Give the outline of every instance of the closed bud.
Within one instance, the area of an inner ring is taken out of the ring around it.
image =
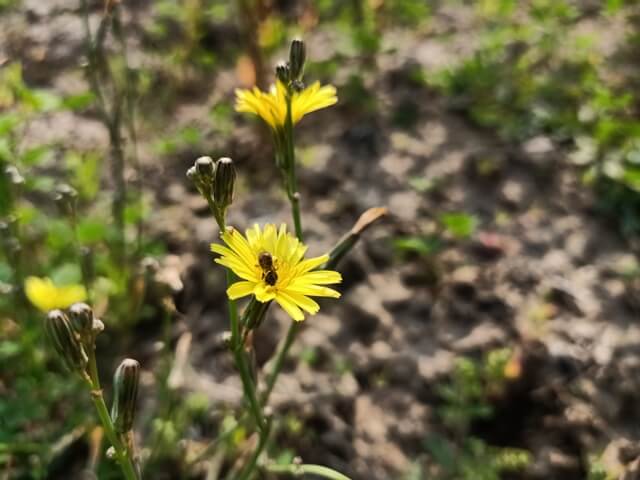
[[[187,171],[186,174],[187,178],[191,181],[195,183],[196,181],[197,176],[197,172],[195,166],[191,166]]]
[[[198,158],[195,162],[194,166],[187,171],[187,175],[194,183],[199,192],[206,198],[209,199],[212,194],[212,186],[215,166],[213,161],[210,157],[204,156]]]
[[[294,39],[291,44],[290,51],[290,58],[289,62],[290,70],[290,77],[292,81],[301,80],[304,72],[304,67],[306,59],[306,48],[304,42],[300,39]]]
[[[5,172],[11,184],[15,186],[21,186],[25,182],[24,178],[20,173],[18,169],[13,165],[9,165],[5,168]]]
[[[72,326],[77,333],[79,333],[82,338],[88,338],[92,336],[94,318],[93,316],[93,312],[90,306],[82,302],[72,304],[68,311],[69,318]]]
[[[213,178],[214,172],[214,163],[211,157],[204,156],[198,158],[195,163],[196,170],[198,174],[204,181],[209,180],[210,182]]]
[[[214,182],[214,196],[217,207],[223,210],[231,204],[233,200],[234,189],[236,174],[232,159],[227,157],[221,157],[216,163]]]
[[[45,326],[45,331],[55,350],[67,366],[71,371],[84,372],[88,363],[88,358],[77,333],[73,329],[66,315],[60,310],[55,309],[49,312],[46,319]]]
[[[61,212],[66,215],[75,215],[76,208],[77,192],[74,188],[66,184],[60,184],[56,189],[55,197],[54,198]]]
[[[276,78],[285,85],[288,85],[290,81],[290,70],[289,65],[285,62],[279,62],[276,67]]]
[[[114,376],[114,394],[111,415],[116,431],[120,433],[126,433],[132,429],[135,416],[139,379],[140,365],[135,359],[124,359],[116,370]]]
[[[99,319],[95,319],[94,317],[92,328],[92,332],[94,336],[96,336],[101,333],[104,329],[105,328],[104,323]]]

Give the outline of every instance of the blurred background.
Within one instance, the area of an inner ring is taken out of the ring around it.
[[[208,249],[219,233],[204,201],[184,175],[199,155],[234,158],[239,184],[228,222],[242,230],[257,222],[290,222],[289,209],[274,162],[270,135],[260,120],[234,112],[234,89],[273,84],[275,62],[286,57],[291,38],[305,38],[308,58],[305,81],[336,85],[339,104],[304,118],[295,130],[305,236],[313,256],[329,250],[368,207],[387,206],[390,215],[370,229],[342,265],[342,300],[322,303],[321,314],[307,319],[271,402],[280,420],[268,455],[286,464],[295,456],[339,470],[355,480],[639,479],[640,427],[640,271],[637,260],[640,227],[639,2],[632,0],[181,0],[0,0],[0,479],[120,478],[120,472],[102,456],[103,439],[90,402],[78,379],[65,372],[43,340],[42,315],[25,298],[23,286],[26,276],[50,277],[57,285],[89,284],[92,306],[107,328],[98,339],[99,364],[108,397],[112,369],[127,355],[137,358],[143,367],[137,430],[148,479],[210,478],[214,461],[224,470],[241,452],[247,436],[241,431],[208,458],[193,461],[232,418],[241,396],[240,382],[220,336],[226,330],[224,277]],[[273,309],[254,341],[259,366],[270,358],[289,323],[283,312]]]

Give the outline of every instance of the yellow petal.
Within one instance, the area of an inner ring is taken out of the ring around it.
[[[318,270],[316,271],[306,272],[297,276],[294,283],[299,284],[316,284],[321,285],[334,284],[341,283],[342,280],[341,273],[329,270]]]
[[[270,287],[263,283],[257,283],[254,288],[253,292],[257,300],[263,303],[272,300],[276,297],[276,293],[274,288]]]
[[[300,274],[307,272],[314,269],[323,264],[329,259],[329,254],[305,260],[300,262],[296,268],[296,271]]]
[[[68,286],[58,287],[57,306],[56,308],[66,308],[70,306],[75,303],[83,301],[87,298],[85,287],[81,285],[70,285]]]
[[[25,293],[30,302],[40,310],[46,312],[58,308],[63,309],[69,307],[71,304],[85,300],[87,296],[85,288],[80,285],[71,285],[57,288],[49,278],[41,278],[30,276],[25,281]]]
[[[340,292],[330,288],[316,285],[290,285],[286,287],[286,292],[293,292],[310,296],[322,297],[339,298],[341,297]]]
[[[252,294],[255,286],[255,282],[245,281],[239,281],[230,286],[227,290],[227,294],[230,299],[233,300]]]
[[[292,319],[296,321],[300,321],[304,320],[304,315],[300,308],[292,302],[285,296],[281,294],[278,294],[275,299],[278,304],[290,315]]]
[[[288,290],[285,292],[279,292],[279,296],[284,296],[291,301],[304,310],[311,314],[315,314],[319,311],[320,307],[315,301],[303,294],[292,292]]]

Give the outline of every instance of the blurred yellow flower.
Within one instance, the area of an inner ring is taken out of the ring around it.
[[[50,278],[41,278],[30,276],[25,281],[25,293],[30,302],[41,311],[46,312],[56,309],[63,309],[68,307],[74,303],[83,301],[88,297],[85,288],[81,285],[56,286]]]
[[[286,87],[279,81],[266,93],[255,87],[251,90],[237,89],[235,111],[252,113],[259,116],[274,129],[282,128],[285,124],[287,107],[286,102]],[[337,102],[336,90],[334,86],[330,85],[321,86],[317,81],[300,92],[293,93],[291,110],[293,124],[297,123],[308,113],[333,105]]]
[[[274,300],[296,321],[304,320],[303,310],[313,315],[319,311],[319,306],[310,296],[340,298],[340,293],[323,285],[340,283],[342,279],[340,273],[329,270],[313,270],[328,261],[328,255],[307,259],[302,258],[308,248],[286,230],[286,225],[281,225],[279,231],[274,224],[266,224],[263,230],[257,225],[246,231],[246,238],[238,231],[231,228],[222,234],[222,239],[227,246],[212,243],[211,250],[221,255],[216,262],[230,269],[242,279],[229,287],[227,293],[231,300],[253,294],[262,303]]]

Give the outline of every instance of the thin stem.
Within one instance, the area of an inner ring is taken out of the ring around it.
[[[135,183],[138,191],[136,192],[139,205],[142,206],[142,180],[138,149],[138,139],[136,127],[136,105],[135,98],[136,88],[134,85],[134,72],[129,66],[127,45],[122,26],[120,16],[120,10],[116,8],[113,15],[113,32],[119,43],[122,57],[125,69],[125,105],[127,112],[125,121],[132,147],[131,152],[131,161],[136,174]],[[144,223],[141,215],[137,220],[137,253],[139,253],[142,247],[142,242]]]
[[[237,430],[239,423],[234,421],[233,426],[221,433],[213,440],[200,452],[192,459],[187,463],[187,467],[190,468],[197,464],[199,462],[207,457],[214,452],[219,443],[225,440],[234,434]]]
[[[259,430],[262,431],[265,426],[261,408],[256,396],[255,390],[248,365],[244,353],[241,346],[240,348],[235,348],[233,352],[235,361],[241,377],[245,394],[249,402],[249,406],[257,424]]]
[[[291,109],[292,95],[290,86],[286,96],[287,110],[285,125],[286,159],[286,166],[288,175],[287,188],[289,200],[291,204],[292,213],[296,235],[299,240],[303,241],[302,225],[301,220],[299,201],[300,196],[298,191],[297,184],[295,154],[293,134],[292,107]]]
[[[299,322],[292,321],[284,341],[278,351],[276,355],[271,373],[267,379],[266,388],[261,397],[262,406],[267,405],[268,401],[279,375],[289,350],[296,336],[299,329]]]
[[[290,202],[296,235],[298,239],[302,242],[303,238],[302,226],[297,185],[295,154],[293,135],[293,125],[291,107],[291,100],[292,92],[289,85],[286,97],[287,111],[285,122],[284,140],[285,146],[282,153],[285,157],[284,165],[286,169],[287,176],[287,180],[286,184],[288,197]],[[261,398],[262,406],[267,405],[268,401],[289,351],[299,329],[298,322],[292,321],[284,341],[278,351],[276,355],[273,367],[267,381],[267,386]]]
[[[87,382],[91,389],[91,397],[107,437],[115,451],[115,457],[120,465],[126,480],[138,480],[139,477],[134,466],[128,450],[121,440],[114,428],[111,418],[105,403],[100,385],[95,355],[95,351],[92,349],[89,356],[89,374]]]
[[[241,472],[237,480],[248,480],[253,472],[256,466],[258,460],[260,456],[266,445],[268,439],[272,424],[271,417],[268,417],[264,429],[260,434],[258,445],[251,458],[245,467]]]

